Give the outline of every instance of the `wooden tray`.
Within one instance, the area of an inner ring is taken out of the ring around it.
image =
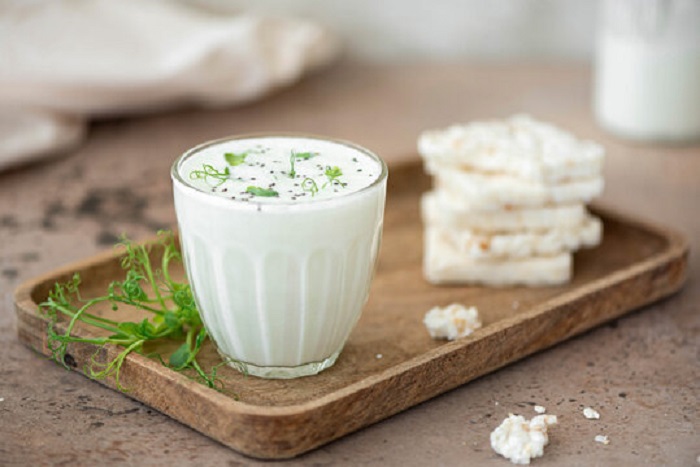
[[[424,281],[421,274],[422,230],[418,208],[419,196],[431,183],[416,163],[391,170],[382,251],[368,306],[335,366],[317,376],[293,380],[267,380],[243,376],[228,367],[221,373],[230,392],[218,393],[143,356],[131,354],[122,370],[122,383],[131,390],[126,394],[245,454],[262,458],[285,458],[295,456],[388,417],[510,363],[679,290],[686,277],[688,245],[680,234],[599,208],[594,210],[604,219],[604,241],[598,248],[578,253],[575,258],[575,277],[568,286],[531,289],[526,288],[434,287]],[[18,288],[15,297],[20,341],[46,355],[46,323],[38,314],[37,304],[43,301],[54,282],[67,280],[76,270],[84,277],[83,297],[103,292],[110,281],[123,277],[118,260],[111,251],[26,282]],[[451,342],[431,341],[422,323],[423,314],[432,306],[459,302],[478,307],[485,326],[470,337]],[[88,344],[71,344],[69,361],[80,371],[96,349]],[[219,361],[211,345],[202,351],[205,366]],[[116,356],[116,348],[108,348],[100,357]],[[137,311],[118,312],[134,318]],[[77,334],[87,334],[91,331],[79,328]],[[114,388],[111,380],[102,383]]]

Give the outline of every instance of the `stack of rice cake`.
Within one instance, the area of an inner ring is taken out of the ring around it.
[[[570,134],[549,124],[524,116],[515,116],[503,121],[476,122],[423,133],[419,138],[418,147],[428,173],[434,177],[434,189],[423,195],[421,208],[425,228],[424,273],[427,280],[435,284],[464,283],[494,286],[523,285],[534,286],[555,285],[568,282],[572,275],[572,253],[580,248],[598,246],[602,235],[602,222],[588,212],[585,205],[602,192],[604,149],[591,141],[580,141]]]

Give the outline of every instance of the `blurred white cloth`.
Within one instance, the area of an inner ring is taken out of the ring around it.
[[[232,15],[199,9],[169,0],[52,0],[35,2],[0,3],[0,169],[73,146],[83,139],[86,119],[92,116],[127,114],[184,105],[226,106],[256,99],[274,89],[294,82],[306,71],[328,63],[338,54],[338,40],[322,27],[305,21],[244,14]]]

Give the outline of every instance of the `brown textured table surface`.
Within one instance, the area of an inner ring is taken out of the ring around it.
[[[134,401],[41,358],[16,342],[12,292],[21,281],[108,248],[122,232],[138,240],[175,225],[168,168],[178,153],[200,142],[234,133],[283,130],[308,132],[353,140],[378,152],[391,163],[416,158],[415,141],[420,130],[455,122],[527,112],[606,145],[607,151],[605,204],[678,228],[691,238],[690,279],[681,293],[536,355],[287,463],[295,465],[357,464],[388,465],[510,465],[490,449],[489,433],[510,412],[533,416],[532,404],[541,404],[560,417],[544,456],[535,465],[694,465],[700,452],[700,266],[696,252],[700,247],[700,145],[677,146],[632,144],[607,135],[594,124],[590,108],[590,69],[575,65],[375,65],[341,64],[261,101],[238,109],[188,110],[95,123],[84,146],[62,157],[0,174],[0,388],[0,465],[239,465],[256,463]],[[590,422],[580,414],[585,405],[598,409],[602,419]],[[611,443],[605,446],[592,441],[596,434],[608,434]]]

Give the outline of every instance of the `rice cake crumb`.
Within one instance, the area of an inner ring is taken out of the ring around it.
[[[537,415],[531,420],[526,420],[523,416],[510,414],[490,435],[491,445],[495,452],[510,460],[513,464],[529,464],[532,458],[541,457],[544,453],[544,448],[549,442],[547,430],[549,426],[557,423],[557,417],[553,415]]]
[[[439,307],[435,307],[428,311],[423,321],[430,335],[434,339],[443,339],[452,340],[470,335],[477,329],[482,327],[478,311],[476,307],[466,307],[460,304],[455,303],[443,308]]]
[[[590,419],[600,419],[600,414],[594,409],[590,407],[585,407],[583,410],[583,414],[585,418]]]

